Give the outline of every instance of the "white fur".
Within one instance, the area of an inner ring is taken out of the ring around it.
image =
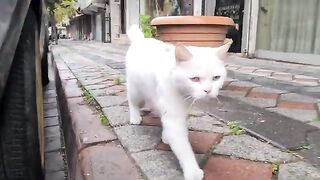
[[[221,46],[221,48],[190,47],[186,47],[192,55],[192,59],[178,63],[175,58],[175,46],[163,42],[155,39],[148,38],[144,38],[142,33],[137,26],[132,26],[128,34],[132,43],[128,50],[126,57],[127,84],[129,108],[130,108],[130,122],[133,124],[140,124],[141,118],[139,108],[147,101],[152,103],[155,108],[159,111],[163,127],[162,138],[163,142],[169,144],[171,148],[177,157],[183,170],[185,179],[190,180],[199,180],[203,178],[203,172],[198,165],[188,139],[188,132],[186,119],[188,109],[195,100],[205,98],[216,97],[220,88],[221,88],[226,77],[226,71],[223,63],[218,56],[225,54],[230,46]],[[194,82],[189,79],[193,77],[200,77],[200,82]],[[220,76],[219,80],[211,80],[215,76]],[[210,93],[206,93],[205,90]]]

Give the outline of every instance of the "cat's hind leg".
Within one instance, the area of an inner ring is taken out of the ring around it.
[[[127,94],[128,98],[129,109],[130,113],[130,123],[133,124],[140,124],[142,119],[140,113],[140,107],[142,107],[144,103],[144,100],[141,94],[139,94],[137,89],[131,86],[130,87],[128,86]]]

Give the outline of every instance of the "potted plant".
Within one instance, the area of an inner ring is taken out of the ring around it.
[[[211,16],[167,16],[165,17],[157,17],[151,21],[151,25],[156,26],[157,28],[157,34],[160,40],[174,44],[180,44],[193,46],[216,47],[223,45],[226,37],[227,31],[229,26],[234,26],[234,23],[232,19],[227,17]]]

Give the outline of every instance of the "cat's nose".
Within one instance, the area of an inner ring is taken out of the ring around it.
[[[204,90],[204,93],[205,91],[208,95],[211,91],[212,90]]]

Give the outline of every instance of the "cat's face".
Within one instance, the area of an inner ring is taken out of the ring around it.
[[[176,48],[176,56],[177,64],[174,70],[173,75],[174,84],[185,97],[191,97],[194,99],[199,99],[211,97],[217,97],[220,87],[221,89],[226,78],[227,73],[223,63],[221,59],[225,56],[231,44],[227,44],[218,48],[191,47],[186,48],[182,46]]]

